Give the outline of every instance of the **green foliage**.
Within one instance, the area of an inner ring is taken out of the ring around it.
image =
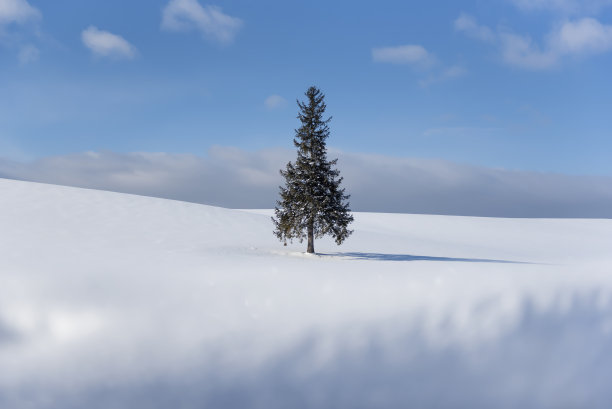
[[[353,221],[348,202],[349,197],[340,186],[343,179],[335,167],[337,159],[327,160],[326,140],[330,133],[328,124],[332,118],[323,119],[326,106],[323,93],[314,86],[309,88],[305,94],[309,100],[303,103],[298,100],[299,112],[297,117],[301,122],[301,127],[295,131],[294,145],[297,149],[297,157],[295,164],[289,162],[285,170],[279,171],[285,179],[285,186],[280,188],[280,198],[275,209],[275,215],[272,219],[275,225],[274,233],[286,246],[287,240],[299,239],[300,243],[305,237],[309,240],[308,252],[314,252],[313,240],[330,234],[339,246],[352,232],[347,226]]]

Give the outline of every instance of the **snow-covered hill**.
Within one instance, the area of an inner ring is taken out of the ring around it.
[[[271,211],[239,211],[153,198],[0,179],[0,408],[18,408],[426,408],[609,408],[612,404],[612,220],[506,219],[362,213],[355,214],[354,235],[340,248],[328,240],[316,241],[317,256],[303,255],[304,243],[283,247],[272,237]]]

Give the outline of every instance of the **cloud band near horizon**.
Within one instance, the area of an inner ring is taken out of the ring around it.
[[[351,207],[353,211],[410,213],[497,217],[612,218],[612,177],[600,176],[581,176],[488,168],[455,163],[442,160],[390,157],[381,155],[348,153],[332,151],[330,157],[339,157],[338,167],[344,179],[343,185],[351,196]],[[12,179],[106,190],[186,201],[232,208],[273,208],[278,195],[278,187],[283,181],[278,171],[296,156],[292,150],[270,149],[252,152],[230,147],[213,147],[206,156],[163,153],[86,153],[48,157],[25,163],[0,158],[0,177]]]

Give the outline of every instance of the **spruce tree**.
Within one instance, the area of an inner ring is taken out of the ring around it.
[[[284,170],[279,171],[285,179],[285,187],[280,186],[280,198],[275,209],[275,215],[272,219],[275,226],[274,234],[286,245],[288,240],[299,239],[300,243],[307,237],[307,253],[314,253],[314,239],[322,237],[327,234],[331,235],[339,246],[352,232],[347,226],[353,221],[348,202],[349,195],[345,194],[345,189],[340,187],[343,178],[339,176],[340,172],[335,167],[337,159],[327,160],[326,140],[330,133],[328,124],[332,118],[323,119],[326,106],[323,93],[316,87],[312,86],[306,92],[307,101],[303,102],[297,101],[299,112],[297,117],[301,122],[301,127],[295,130],[294,144],[297,149],[297,158],[295,163],[289,162]]]

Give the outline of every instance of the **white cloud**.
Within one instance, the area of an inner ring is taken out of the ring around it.
[[[351,208],[356,211],[456,214],[461,215],[522,217],[589,217],[612,218],[612,177],[573,176],[522,171],[512,171],[457,164],[448,161],[393,157],[381,155],[344,153],[331,151],[330,157],[339,157],[338,167],[345,179],[345,186],[351,195]],[[0,177],[68,185],[148,195],[236,208],[270,208],[274,206],[282,179],[278,172],[290,160],[294,160],[295,152],[288,150],[268,150],[248,152],[235,148],[215,147],[204,157],[189,155],[158,153],[90,153],[44,158],[27,164],[0,159]],[[451,132],[442,130],[429,132]]]
[[[452,126],[450,127],[444,127],[430,128],[425,130],[422,134],[423,137],[466,137],[476,135],[480,136],[483,135],[491,135],[496,133],[503,128],[487,127],[480,127]]]
[[[25,65],[34,62],[38,60],[40,55],[40,50],[35,46],[31,44],[22,47],[19,53],[18,57],[20,64]]]
[[[383,47],[372,49],[372,58],[374,62],[404,65],[409,65],[425,72],[426,78],[423,78],[418,82],[420,86],[426,87],[432,84],[463,76],[467,72],[465,68],[458,65],[445,67],[436,60],[435,56],[420,45],[403,45],[399,46]]]
[[[232,42],[243,24],[241,19],[224,14],[219,7],[207,5],[202,7],[197,0],[171,0],[163,10],[162,19],[162,28],[167,30],[178,31],[185,31],[195,29],[199,30],[208,38],[222,44],[228,44]]]
[[[29,4],[27,0],[0,0],[0,23],[23,23],[27,21],[40,19],[42,15],[39,10]]]
[[[544,9],[555,10],[570,11],[575,10],[579,2],[574,0],[511,0],[511,2],[521,9],[526,10],[535,10]]]
[[[509,0],[522,10],[527,11],[534,11],[545,10],[568,14],[585,13],[596,13],[607,6],[612,5],[612,0]]]
[[[502,60],[507,63],[518,67],[537,70],[549,68],[555,65],[559,59],[559,55],[552,50],[541,50],[529,37],[517,35],[509,32],[499,34],[501,49]]]
[[[372,49],[372,57],[375,62],[398,64],[406,64],[420,66],[426,66],[431,65],[434,61],[434,57],[425,48],[420,45],[402,45],[400,46],[384,47]]]
[[[264,103],[266,107],[267,108],[273,110],[271,109],[276,109],[284,107],[287,105],[287,100],[281,96],[277,95],[271,95],[265,99]]]
[[[541,70],[550,68],[559,64],[564,57],[591,55],[606,52],[612,49],[612,26],[603,24],[593,18],[583,18],[572,21],[567,20],[550,31],[541,46],[529,36],[517,34],[505,29],[499,29],[495,32],[486,26],[478,25],[473,17],[463,13],[455,21],[455,29],[473,38],[498,45],[502,60],[507,64],[527,69]]]
[[[467,69],[460,65],[455,65],[449,67],[445,69],[440,73],[436,75],[432,75],[425,79],[419,81],[419,86],[426,87],[430,85],[461,77],[467,74]]]
[[[36,8],[30,5],[27,0],[0,0],[0,46],[7,46],[14,49],[19,49],[18,58],[21,65],[23,65],[37,60],[39,56],[39,52],[38,48],[31,44],[27,44],[27,39],[33,35],[38,22],[42,17],[41,12]]]
[[[455,30],[462,32],[471,37],[482,41],[489,42],[494,42],[496,38],[495,33],[489,27],[478,25],[474,17],[469,15],[465,13],[461,13],[459,17],[455,20],[454,25]]]
[[[126,58],[130,59],[135,57],[137,49],[122,37],[118,35],[105,31],[101,30],[94,26],[90,26],[83,31],[81,36],[84,45],[90,49],[94,55],[102,57],[121,58]]]
[[[591,18],[584,18],[574,22],[569,21],[564,23],[553,35],[551,42],[553,47],[560,53],[569,54],[601,53],[612,49],[612,26],[601,24],[598,20]]]

